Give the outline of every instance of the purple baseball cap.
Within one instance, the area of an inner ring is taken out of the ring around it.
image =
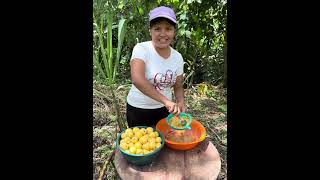
[[[149,16],[149,22],[154,19],[159,17],[163,17],[168,19],[173,22],[176,23],[176,16],[173,10],[174,9],[168,8],[170,7],[161,6],[159,7],[158,7],[150,11]]]

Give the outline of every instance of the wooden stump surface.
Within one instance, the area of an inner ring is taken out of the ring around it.
[[[115,163],[116,169],[120,177],[124,180],[142,180],[140,179],[149,180],[165,180],[169,179],[180,180],[215,180],[220,172],[221,166],[221,162],[219,154],[217,150],[213,144],[207,139],[206,139],[193,149],[184,151],[180,151],[171,149],[166,146],[164,146],[158,156],[151,164],[142,166],[136,166],[129,163],[125,159],[117,149],[115,156]]]

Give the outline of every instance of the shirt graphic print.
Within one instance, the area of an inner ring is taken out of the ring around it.
[[[155,89],[160,90],[164,90],[165,88],[169,88],[174,85],[176,80],[177,72],[174,72],[174,73],[169,69],[165,71],[165,74],[159,72],[155,74],[153,78],[148,80],[150,81],[155,88]]]

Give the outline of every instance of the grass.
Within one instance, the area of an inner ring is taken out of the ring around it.
[[[199,92],[197,86],[195,86],[189,89],[185,90],[186,112],[190,114],[202,123],[205,127],[207,132],[207,136],[219,151],[222,164],[220,173],[217,179],[220,180],[227,180],[227,105],[227,94],[226,90],[219,87],[208,85],[206,92]],[[115,111],[111,100],[112,95],[106,86],[99,84],[101,83],[94,82],[94,90],[96,90],[93,97],[93,155],[93,165],[94,179],[98,179],[100,171],[104,163],[110,155],[115,147],[116,131]],[[116,97],[118,97],[120,109],[120,113],[124,116],[125,115],[126,97],[130,87],[130,83],[125,85],[117,85]],[[104,179],[117,179],[117,173],[112,163],[107,166]]]

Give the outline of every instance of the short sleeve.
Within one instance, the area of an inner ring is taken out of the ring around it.
[[[184,61],[180,53],[178,56],[178,61],[177,76],[178,76],[182,75],[184,71],[183,72],[184,68],[183,70],[184,65]]]
[[[146,51],[145,47],[144,47],[139,43],[135,45],[132,52],[132,55],[130,60],[132,60],[136,58],[140,59],[144,61],[146,64]]]

